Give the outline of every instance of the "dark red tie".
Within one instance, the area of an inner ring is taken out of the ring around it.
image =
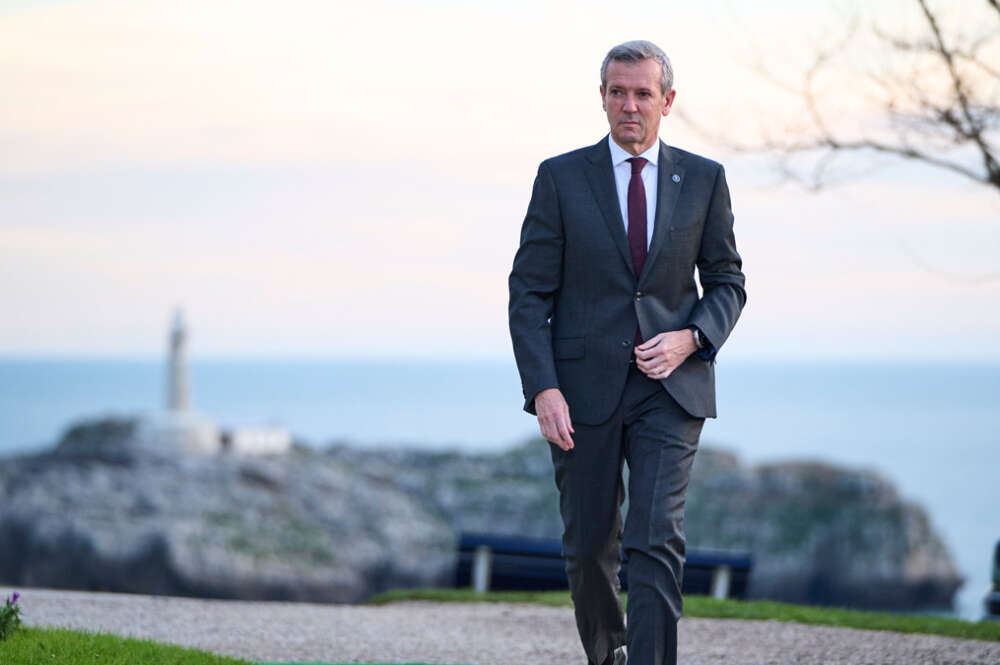
[[[647,213],[646,196],[641,173],[647,161],[644,157],[634,157],[627,160],[631,165],[632,170],[627,195],[628,219],[628,242],[632,261],[637,281],[642,272],[647,255]],[[641,331],[637,328],[635,339],[635,345],[643,343]]]
[[[646,196],[641,174],[643,168],[647,160],[641,157],[634,157],[627,160],[632,168],[627,197],[628,219],[628,241],[633,265],[637,279],[641,275],[647,254],[647,215]]]

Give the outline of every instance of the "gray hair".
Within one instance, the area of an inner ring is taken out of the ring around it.
[[[606,89],[606,77],[608,64],[612,61],[635,63],[647,59],[653,59],[661,65],[662,72],[661,85],[661,91],[664,95],[671,90],[673,85],[673,70],[669,59],[662,49],[651,42],[643,40],[633,40],[614,46],[607,54],[601,66],[601,86]]]

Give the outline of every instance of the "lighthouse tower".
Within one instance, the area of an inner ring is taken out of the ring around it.
[[[168,335],[167,371],[166,380],[166,410],[151,412],[143,419],[134,438],[137,444],[162,454],[173,455],[184,453],[217,453],[220,446],[220,429],[213,420],[191,411],[186,347],[188,335],[182,311],[179,306],[175,311]]]
[[[171,455],[195,453],[210,454],[222,452],[238,454],[259,455],[287,453],[292,447],[291,433],[282,427],[265,425],[243,425],[222,430],[213,420],[192,410],[187,359],[188,332],[182,311],[179,306],[174,313],[168,333],[168,343],[166,383],[166,409],[145,414],[133,439],[136,445],[161,454]]]
[[[167,410],[174,412],[186,412],[189,407],[189,386],[186,360],[186,345],[187,333],[181,308],[176,308],[172,326],[169,332],[168,355],[167,400]]]

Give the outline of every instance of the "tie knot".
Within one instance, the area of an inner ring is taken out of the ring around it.
[[[648,160],[642,157],[633,157],[626,160],[631,163],[632,173],[634,175],[640,172],[647,162]]]

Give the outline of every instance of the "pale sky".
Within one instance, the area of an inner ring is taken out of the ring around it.
[[[600,63],[609,46],[635,37],[656,41],[671,55],[678,94],[675,108],[732,141],[747,141],[803,123],[796,101],[762,79],[753,64],[760,60],[775,77],[793,77],[816,41],[830,37],[856,3],[740,2],[593,4],[576,2],[412,3],[145,1],[0,2],[0,354],[161,354],[174,306],[184,306],[195,356],[509,357],[506,281],[537,165],[543,158],[598,141],[608,130],[598,94]],[[727,170],[750,298],[743,317],[721,354],[736,358],[1000,359],[1000,278],[977,279],[1000,271],[1000,195],[946,172],[887,160],[847,161],[840,166],[847,183],[817,195],[777,181],[769,160],[735,155],[672,115],[660,126],[663,140],[721,161]],[[830,120],[847,129],[872,120],[872,110],[849,78],[830,78]],[[882,0],[873,13],[903,30],[918,24],[907,0]]]

